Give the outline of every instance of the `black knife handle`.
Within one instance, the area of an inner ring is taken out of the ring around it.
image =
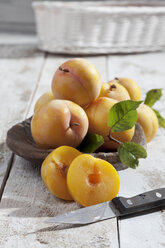
[[[143,193],[138,195],[131,198],[117,197],[112,200],[112,202],[113,202],[120,213],[119,215],[121,216],[125,216],[130,214],[134,214],[145,211],[154,209],[165,206],[165,188],[160,188],[155,190],[154,190]]]

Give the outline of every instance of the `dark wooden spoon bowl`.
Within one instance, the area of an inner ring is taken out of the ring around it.
[[[15,125],[10,129],[9,130],[8,129],[6,142],[9,148],[16,154],[32,162],[39,164],[41,164],[46,157],[53,149],[42,149],[37,146],[32,137],[30,128],[31,118],[28,118],[22,122]],[[95,157],[103,159],[111,163],[118,170],[122,170],[128,168],[127,166],[123,165],[120,161],[118,154],[118,152],[107,151],[105,152],[97,152],[90,154]],[[139,124],[135,124],[135,133],[133,138],[132,141],[136,143],[141,145],[146,148],[146,142],[144,133],[142,128]]]

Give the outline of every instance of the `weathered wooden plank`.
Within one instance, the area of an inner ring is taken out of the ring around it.
[[[159,129],[157,134],[153,141],[147,145],[148,158],[144,160],[140,160],[140,165],[136,170],[128,169],[119,173],[121,181],[120,191],[120,195],[130,197],[143,192],[161,187],[165,187],[165,168],[164,164],[165,158],[165,132],[163,129]],[[164,67],[165,65],[165,53],[155,53],[153,54],[145,54],[121,56],[109,56],[109,73],[108,78],[112,79],[115,77],[129,77],[138,82],[143,92],[143,100],[147,91],[153,88],[160,88],[165,89],[164,81],[165,75]],[[135,248],[139,247],[146,248],[150,247],[151,248],[158,247],[160,248],[165,246],[165,227],[164,223],[165,217],[165,212],[158,212],[155,213],[130,219],[127,219],[119,221],[120,239],[120,244],[121,248],[125,248],[130,247]],[[155,104],[155,108],[159,110],[165,117],[165,105],[164,107],[165,96],[163,96],[161,101]]]
[[[75,248],[80,247],[110,247],[114,248],[118,247],[116,239],[116,222],[108,220],[103,222],[81,227],[70,228],[71,226],[62,225],[58,226],[44,223],[45,218],[78,208],[79,206],[74,203],[67,203],[52,196],[46,189],[40,178],[40,169],[18,157],[17,157],[5,190],[1,204],[0,215],[1,222],[0,223],[0,245],[2,248],[19,247],[40,247],[44,244],[48,247],[55,247],[59,248],[64,247],[71,247]]]
[[[14,124],[24,119],[27,106],[29,101],[31,101],[30,97],[36,86],[37,82],[43,62],[43,55],[40,53],[33,50],[33,54],[31,54],[31,47],[25,47],[26,53],[22,53],[23,57],[22,58],[20,53],[18,58],[17,55],[17,51],[20,51],[20,47],[24,51],[20,44],[18,50],[8,47],[3,46],[0,53],[0,104],[1,108],[0,115],[0,185],[1,185],[6,171],[8,162],[10,159],[11,153],[6,146],[5,141],[7,130]]]
[[[0,213],[0,229],[3,230],[0,234],[0,245],[2,248],[19,247],[45,247],[54,247],[58,248],[65,247],[70,247],[74,248],[81,247],[87,248],[94,247],[105,247],[118,248],[118,243],[117,224],[115,219],[105,221],[86,226],[78,227],[59,225],[59,226],[43,223],[46,218],[78,208],[81,206],[73,202],[66,202],[54,197],[48,192],[43,183],[40,176],[40,168],[28,162],[21,158],[17,157],[13,167],[4,192],[0,207],[1,208]],[[59,57],[49,56],[46,60],[43,72],[40,80],[30,109],[27,116],[30,116],[33,112],[33,107],[36,100],[41,94],[50,89],[50,86],[53,74],[57,67],[70,57]],[[96,65],[100,71],[103,77],[103,80],[106,80],[106,57],[88,57],[88,59]]]

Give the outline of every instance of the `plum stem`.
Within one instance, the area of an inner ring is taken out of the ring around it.
[[[60,65],[59,70],[61,71],[69,73],[69,70],[67,69],[63,69]]]
[[[112,90],[117,88],[116,85],[114,85],[114,84],[110,86],[109,91],[114,91]]]
[[[109,133],[107,136],[111,142],[112,141],[113,141],[119,144],[120,145],[124,144],[120,141],[116,139],[111,136],[111,130],[110,128]]]
[[[114,80],[115,82],[120,83],[120,82],[119,78],[115,77]]]

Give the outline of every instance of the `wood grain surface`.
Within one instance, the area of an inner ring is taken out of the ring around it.
[[[77,226],[45,224],[44,220],[49,217],[80,207],[79,205],[73,202],[66,202],[52,196],[45,187],[41,179],[39,167],[19,157],[15,156],[10,174],[5,187],[0,205],[0,247],[5,248],[53,247],[60,248],[66,247],[81,248],[102,247],[119,248],[163,248],[165,245],[164,234],[165,236],[165,215],[164,211],[123,220],[117,221],[116,219],[108,220],[85,226]],[[30,117],[33,113],[34,104],[36,100],[41,94],[50,89],[50,83],[55,69],[64,61],[70,57],[35,55],[37,56],[30,55],[15,59],[11,56],[0,60],[1,76],[0,82],[2,90],[0,93],[0,102],[3,111],[0,112],[0,131],[2,144],[4,144],[6,133],[9,127],[26,117]],[[88,57],[89,60],[94,63],[101,73],[103,81],[109,80],[115,77],[126,76],[135,79],[139,84],[143,92],[143,100],[146,92],[152,88],[165,88],[164,84],[165,74],[164,70],[165,62],[165,53],[152,53],[152,54],[101,56]],[[119,172],[121,184],[120,189],[120,195],[128,197],[141,193],[145,191],[165,186],[165,168],[164,164],[165,156],[165,142],[164,144],[165,132],[163,129],[159,129],[157,134],[153,141],[149,143],[147,148],[148,156],[146,160],[141,159],[139,167],[135,170],[129,169]],[[0,166],[2,183],[6,168],[5,155],[9,153],[2,150]],[[155,106],[165,117],[165,107],[164,103],[165,97]],[[11,54],[7,50],[6,53]]]
[[[110,78],[117,77],[130,77],[137,81],[141,88],[143,94],[142,99],[144,100],[147,91],[154,88],[163,88],[163,95],[162,100],[155,104],[155,109],[159,110],[164,117],[165,115],[165,91],[164,93],[165,86],[164,82],[165,78],[165,73],[164,69],[165,63],[165,53],[153,53],[151,54],[145,54],[109,57],[108,65]],[[151,142],[147,144],[147,149],[148,157],[144,160],[140,160],[140,166],[135,170],[127,169],[129,170],[118,172],[121,180],[120,195],[128,197],[156,188],[165,187],[165,168],[164,164],[165,158],[165,130],[159,127],[156,137]],[[147,248],[156,248],[154,247],[163,248],[165,245],[165,211],[162,211],[144,216],[140,216],[135,218],[123,220],[119,221],[120,248],[129,248],[127,247],[136,248],[140,247]]]
[[[24,119],[26,115],[26,113],[31,101],[31,95],[35,88],[38,80],[42,65],[44,55],[36,51],[31,54],[31,47],[28,49],[26,46],[25,52],[20,54],[19,58],[15,58],[11,55],[18,52],[14,49],[6,46],[0,48],[0,104],[1,108],[0,115],[0,188],[2,185],[8,163],[10,164],[11,153],[6,146],[5,142],[7,130],[15,123]],[[18,53],[21,48],[24,52],[24,48],[20,46]]]
[[[40,172],[40,168],[34,164],[29,163],[22,158],[16,157],[8,180],[2,198],[0,206],[0,213],[1,225],[0,229],[3,229],[3,233],[0,234],[0,243],[1,247],[9,248],[14,246],[15,247],[54,247],[58,248],[65,247],[95,247],[107,247],[118,248],[118,236],[117,221],[115,218],[83,227],[61,226],[47,224],[43,223],[46,218],[75,209],[80,208],[79,204],[72,202],[69,203],[52,196],[45,187],[41,179]],[[43,93],[48,90],[50,90],[50,86],[53,74],[58,66],[70,57],[48,56],[45,61],[41,77],[38,83],[28,115],[31,116],[33,112],[33,107],[37,98]],[[88,59],[96,65],[102,75],[102,80],[107,80],[106,57],[88,57]]]

